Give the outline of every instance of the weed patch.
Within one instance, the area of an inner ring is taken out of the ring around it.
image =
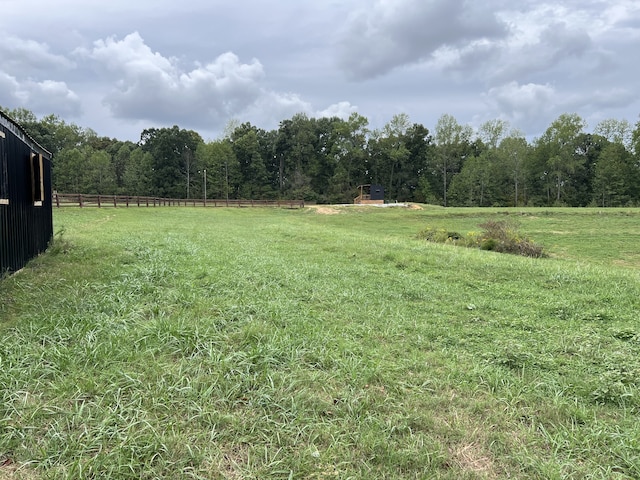
[[[505,220],[489,220],[479,225],[481,232],[470,232],[465,235],[452,231],[430,227],[419,232],[417,238],[436,243],[446,243],[489,251],[514,254],[529,257],[538,258],[546,256],[541,245],[536,244],[526,237],[522,236],[514,222]]]

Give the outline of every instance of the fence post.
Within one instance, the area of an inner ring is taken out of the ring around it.
[[[113,197],[114,208],[117,207],[117,202],[115,194]]]

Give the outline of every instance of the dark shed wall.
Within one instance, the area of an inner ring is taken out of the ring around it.
[[[19,270],[31,259],[46,249],[53,235],[51,177],[51,155],[30,139],[26,133],[8,117],[0,111],[0,273]],[[32,166],[32,154],[42,155],[43,190],[41,207],[35,205],[33,195]]]
[[[381,185],[372,184],[370,187],[370,199],[373,200],[384,200],[384,187]]]

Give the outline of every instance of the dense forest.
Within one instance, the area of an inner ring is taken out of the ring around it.
[[[177,127],[144,129],[137,143],[98,136],[93,130],[68,123],[53,114],[38,119],[29,109],[6,110],[37,142],[53,153],[53,189],[65,193],[139,195],[178,198],[203,198],[206,183],[206,198],[297,199],[321,203],[352,203],[360,184],[382,184],[388,201],[432,203],[447,206],[640,206],[640,120],[633,126],[628,121],[611,119],[600,122],[591,133],[585,132],[586,122],[578,114],[561,114],[540,137],[529,142],[522,133],[500,120],[485,122],[476,131],[447,114],[440,117],[433,131],[420,124],[412,123],[406,114],[395,115],[382,129],[369,130],[367,118],[355,113],[346,120],[338,118],[311,118],[301,113],[281,122],[277,130],[266,131],[248,123],[228,124],[224,138],[206,143],[197,132]]]

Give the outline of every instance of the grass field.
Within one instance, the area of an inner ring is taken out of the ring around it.
[[[256,478],[355,479],[359,478],[538,479],[640,479],[640,210],[504,209],[430,209],[349,208],[320,210],[166,208],[66,209],[54,211],[56,244],[22,271],[0,281],[0,478]],[[507,217],[518,221],[522,232],[545,247],[549,258],[534,259],[420,241],[415,235],[427,226],[467,233],[487,219]]]

